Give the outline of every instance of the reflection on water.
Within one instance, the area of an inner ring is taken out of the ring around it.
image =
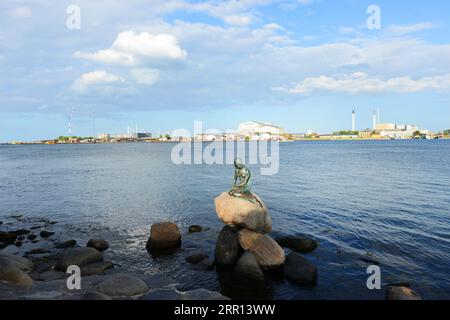
[[[372,259],[380,263],[383,283],[409,281],[424,298],[450,298],[450,212],[450,164],[447,160],[450,155],[450,141],[343,141],[339,142],[301,142],[280,144],[280,172],[272,176],[261,176],[258,166],[250,165],[253,175],[253,189],[268,205],[274,225],[273,236],[284,234],[308,234],[320,241],[319,249],[307,256],[319,269],[318,287],[310,289],[298,288],[273,275],[262,287],[247,284],[227,273],[195,270],[183,259],[191,253],[201,249],[213,257],[215,242],[222,225],[215,214],[213,198],[231,186],[233,165],[188,165],[176,166],[169,161],[172,144],[153,144],[0,146],[0,219],[19,211],[28,217],[43,216],[60,221],[61,232],[82,242],[94,235],[108,239],[112,247],[105,254],[121,268],[134,271],[165,274],[185,283],[188,289],[203,287],[216,290],[235,298],[316,299],[383,299],[384,292],[368,291],[365,284],[367,263],[360,258]],[[183,234],[183,247],[169,256],[150,256],[145,249],[151,223],[167,220],[177,222]],[[210,228],[205,232],[188,234],[187,229],[193,223]]]

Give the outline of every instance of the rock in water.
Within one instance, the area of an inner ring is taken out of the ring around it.
[[[260,266],[263,270],[271,270],[280,267],[284,264],[285,259],[285,255],[283,249],[272,239],[267,235],[256,232],[246,229],[242,229],[239,233],[239,242],[243,249],[246,250],[251,251],[254,255]]]
[[[248,200],[241,198],[230,196],[227,192],[223,192],[219,197],[215,198],[215,206],[217,215],[225,224],[238,226],[252,230],[257,231],[270,232],[272,229],[272,222],[266,206],[259,197],[255,195],[263,205],[262,209],[258,204],[254,204]]]
[[[178,248],[181,244],[181,235],[179,230],[176,224],[169,222],[164,222],[158,223],[152,225],[149,239],[146,246],[147,250],[152,251],[172,249]]]
[[[33,267],[33,263],[29,260],[21,257],[12,255],[0,254],[0,281],[19,286],[29,286],[33,285],[33,281],[29,275],[24,271],[31,271]]]
[[[101,252],[106,250],[109,248],[109,244],[106,240],[96,239],[90,239],[87,244],[87,247],[90,247],[95,249]]]
[[[387,288],[386,295],[386,299],[389,300],[422,300],[420,296],[410,288],[407,286],[390,286]]]
[[[186,261],[192,264],[197,264],[203,260],[204,259],[208,258],[208,255],[204,253],[200,252],[196,253],[195,253],[185,258]]]
[[[258,281],[264,281],[264,274],[258,263],[258,262],[253,253],[247,250],[240,258],[237,263],[235,267],[235,271],[237,275],[246,278]]]
[[[55,248],[59,249],[70,248],[74,247],[76,244],[77,243],[76,240],[66,240],[68,241],[61,242],[56,245]]]
[[[293,236],[286,236],[276,239],[277,242],[280,246],[289,248],[297,252],[304,253],[308,253],[314,251],[317,247],[317,242],[314,240],[309,238]]]
[[[14,233],[10,232],[6,232],[0,231],[0,242],[3,242],[8,244],[12,244],[16,241],[17,237],[18,236]]]
[[[190,233],[194,233],[203,231],[203,227],[199,225],[192,225],[188,228],[188,232]]]
[[[43,230],[45,231],[41,231],[40,234],[40,236],[43,238],[48,238],[56,233],[48,231]]]
[[[296,253],[292,253],[287,256],[286,261],[284,267],[284,274],[287,280],[294,284],[294,285],[306,287],[314,287],[317,283],[317,268],[313,265],[306,259],[300,255]]]
[[[85,247],[80,248],[76,248],[66,249],[62,254],[62,256],[55,266],[54,270],[66,272],[67,268],[71,265],[76,265],[80,267],[94,262],[103,261],[103,257],[100,252],[93,248]]]
[[[239,233],[239,228],[232,226],[226,225],[221,231],[216,242],[215,257],[216,264],[220,267],[233,267],[237,261],[241,253],[241,249],[239,245],[238,235]]]
[[[105,294],[111,297],[130,297],[145,294],[149,289],[147,285],[144,281],[137,277],[125,274],[116,274],[110,276],[104,281],[97,286],[97,290],[101,293]]]

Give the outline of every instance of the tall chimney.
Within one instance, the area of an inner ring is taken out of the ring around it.
[[[376,130],[377,118],[375,110],[373,113],[373,130]]]
[[[355,115],[355,111],[353,109],[352,116],[352,131],[356,131]]]

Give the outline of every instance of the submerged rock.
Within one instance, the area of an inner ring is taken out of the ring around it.
[[[27,237],[28,240],[35,240],[37,237],[37,235],[33,234],[29,234]]]
[[[246,199],[230,196],[227,192],[223,192],[219,197],[215,198],[215,206],[218,217],[227,225],[234,225],[257,231],[270,232],[272,229],[272,222],[266,206],[259,197],[255,195],[262,204],[263,208],[259,204],[255,204]]]
[[[422,300],[422,299],[419,294],[418,294],[407,285],[408,286],[396,285],[391,285],[387,287],[386,295],[386,299],[389,300]]]
[[[252,252],[246,251],[240,258],[237,263],[235,267],[235,271],[238,276],[258,281],[264,281],[264,273],[259,265],[257,260]]]
[[[101,261],[103,260],[103,256],[100,252],[93,248],[84,247],[82,248],[74,248],[66,249],[63,253],[60,259],[55,266],[55,270],[60,271],[66,272],[67,268],[71,265],[76,265],[82,267],[90,263]]]
[[[298,286],[307,287],[314,287],[317,283],[317,268],[306,259],[300,255],[296,253],[292,253],[287,256],[284,266],[284,274],[287,280],[293,284]]]
[[[245,250],[251,251],[254,255],[260,267],[264,270],[271,270],[276,269],[282,266],[285,260],[285,255],[283,249],[271,238],[267,235],[256,232],[247,229],[243,229],[239,231],[239,242],[242,248]]]
[[[314,251],[317,247],[318,245],[316,241],[310,238],[294,236],[282,236],[284,237],[277,238],[276,241],[280,246],[289,248],[290,249],[297,252],[304,253],[308,253]]]
[[[165,250],[178,248],[181,244],[181,235],[179,230],[176,224],[169,222],[163,222],[151,225],[150,237],[148,241],[146,246],[147,250],[152,251]]]
[[[2,242],[8,244],[12,244],[16,241],[17,237],[18,236],[14,233],[12,232],[6,232],[0,231],[0,242]]]
[[[203,227],[199,225],[191,225],[188,230],[189,233],[194,233],[203,231]]]
[[[48,231],[43,230],[43,231],[40,232],[40,236],[43,238],[48,238],[56,233]]]
[[[220,267],[233,267],[239,258],[241,254],[242,250],[239,244],[238,236],[239,234],[239,228],[232,226],[226,225],[221,231],[216,242],[215,257],[216,264]]]
[[[24,229],[20,229],[13,232],[14,233],[18,236],[29,234],[32,231]]]
[[[105,294],[111,297],[130,297],[145,294],[149,289],[147,285],[144,281],[137,277],[131,275],[123,274],[117,274],[108,276],[106,280],[97,285],[97,290],[101,293]]]
[[[195,253],[185,258],[186,261],[192,264],[196,264],[203,260],[208,258],[208,255],[204,253],[200,252],[196,253]]]
[[[60,249],[71,248],[75,247],[76,243],[77,243],[76,240],[66,240],[68,241],[61,242],[56,245],[55,248]]]
[[[109,248],[109,244],[108,241],[100,239],[90,239],[87,244],[87,247],[90,247],[96,249],[101,252],[106,250]]]
[[[37,248],[26,252],[27,255],[42,254],[50,253],[52,252],[46,249],[41,248]]]

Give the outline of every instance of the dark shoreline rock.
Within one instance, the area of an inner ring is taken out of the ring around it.
[[[246,251],[239,259],[235,267],[235,271],[237,276],[253,280],[260,281],[264,281],[264,273],[259,265],[257,260],[252,252]]]
[[[280,246],[285,247],[297,252],[304,253],[309,253],[313,251],[317,248],[318,244],[315,240],[310,238],[297,236],[284,236],[280,237],[275,240]]]
[[[59,242],[55,247],[55,248],[60,249],[71,248],[75,247],[77,243],[76,240],[66,240],[68,241]]]
[[[90,239],[87,243],[87,245],[85,246],[93,248],[101,252],[102,252],[108,249],[109,248],[109,244],[108,241],[100,239]]]
[[[82,248],[76,248],[66,249],[63,253],[60,259],[57,263],[54,268],[57,271],[61,271],[66,272],[67,268],[71,265],[76,265],[82,267],[90,263],[96,262],[103,261],[103,257],[100,252],[93,248],[84,247]]]
[[[234,267],[240,256],[242,252],[242,249],[239,243],[239,228],[234,226],[228,225],[224,226],[219,235],[216,244],[215,255],[215,259],[217,266],[225,268]]]
[[[48,238],[56,233],[52,232],[49,231],[44,230],[40,232],[40,236],[43,238]]]
[[[205,229],[201,226],[199,225],[192,225],[188,228],[188,232],[190,233],[194,233],[201,232]]]
[[[198,252],[196,253],[195,253],[186,257],[185,260],[190,263],[193,264],[197,264],[203,260],[208,258],[208,255],[202,252]]]
[[[163,222],[161,223],[156,223],[151,226],[150,236],[147,243],[146,247],[148,251],[153,252],[162,252],[168,250],[172,250],[181,247],[181,235],[179,230],[176,224],[169,222]]]
[[[287,280],[293,284],[298,286],[305,287],[313,287],[317,285],[317,279],[318,275],[317,268],[307,260],[307,259],[296,253],[292,252],[287,257],[284,266],[284,274]]]

